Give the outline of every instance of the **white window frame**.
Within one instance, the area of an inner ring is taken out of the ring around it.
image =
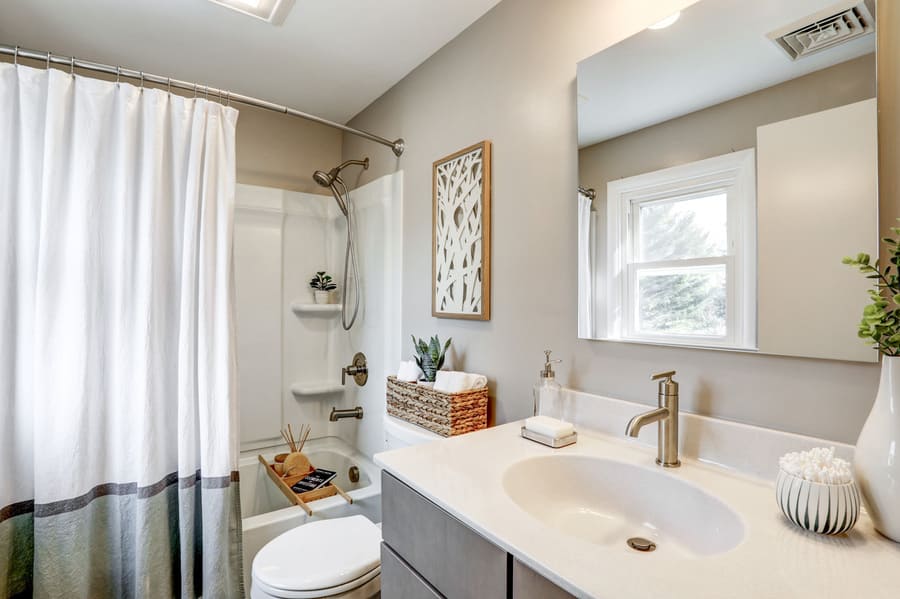
[[[754,149],[749,149],[610,182],[607,187],[607,311],[605,339],[671,345],[752,350],[757,350],[756,199],[756,158]],[[642,333],[636,330],[636,281],[640,271],[718,265],[724,263],[726,270],[726,336],[713,336]],[[727,256],[654,262],[635,262],[639,208],[641,204],[703,196],[715,191],[721,191],[727,195]]]

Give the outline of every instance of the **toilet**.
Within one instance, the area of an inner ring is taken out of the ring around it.
[[[306,523],[282,534],[270,541],[257,553],[252,563],[251,599],[370,599],[380,594],[380,554],[381,528],[361,514],[347,517],[326,519]],[[421,444],[443,437],[385,414],[383,421],[386,450]]]

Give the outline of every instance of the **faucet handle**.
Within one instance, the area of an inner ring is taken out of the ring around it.
[[[676,374],[676,371],[672,370],[651,375],[651,380],[658,381],[658,392],[661,399],[664,396],[677,396],[678,394],[679,384],[671,378]]]

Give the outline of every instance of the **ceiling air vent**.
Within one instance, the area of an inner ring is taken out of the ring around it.
[[[869,2],[846,2],[814,15],[769,34],[768,37],[787,53],[791,60],[796,60],[809,55],[838,45],[875,31],[874,10],[870,10]]]

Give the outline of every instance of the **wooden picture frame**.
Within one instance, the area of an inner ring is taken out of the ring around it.
[[[490,321],[491,256],[491,142],[485,140],[454,153],[433,163],[432,282],[432,317]]]

